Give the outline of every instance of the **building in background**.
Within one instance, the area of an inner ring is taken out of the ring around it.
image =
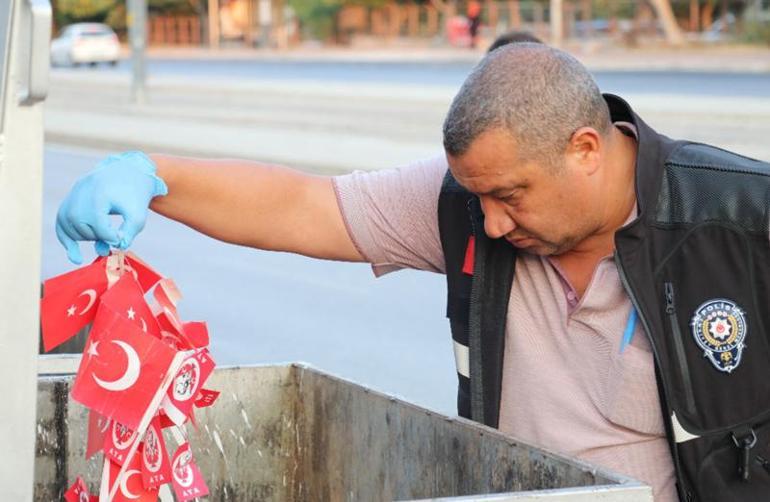
[[[468,29],[467,11],[469,0],[149,0],[148,32],[150,45],[196,45],[289,48],[303,41],[315,40],[324,43],[381,46],[390,44],[467,45],[470,38],[461,32]],[[770,0],[477,0],[481,6],[479,47],[501,33],[514,29],[529,31],[543,39],[633,45],[664,42],[671,45],[700,42],[708,43],[737,41],[770,44]],[[110,24],[121,36],[125,31],[125,0],[54,0],[54,10],[57,27],[79,20],[101,21]],[[560,16],[553,17],[557,8]]]

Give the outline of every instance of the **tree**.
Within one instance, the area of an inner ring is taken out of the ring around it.
[[[652,6],[656,13],[656,14],[662,25],[667,42],[672,45],[679,46],[684,44],[684,38],[674,15],[670,0],[648,0]]]
[[[288,0],[288,4],[293,8],[304,30],[311,36],[323,40],[327,40],[335,34],[335,23],[336,15],[343,6],[348,5],[362,5],[368,7],[380,7],[384,5],[387,0]]]

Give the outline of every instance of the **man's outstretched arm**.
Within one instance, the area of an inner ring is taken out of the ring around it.
[[[78,241],[94,241],[97,253],[107,255],[111,246],[126,250],[144,226],[149,208],[220,240],[261,249],[287,251],[320,258],[354,261],[364,261],[348,235],[336,199],[331,178],[305,174],[286,168],[238,160],[205,160],[159,155],[147,156],[140,152],[127,152],[111,156],[99,163],[95,169],[78,180],[62,203],[57,214],[56,233],[72,262],[82,263]],[[109,215],[120,215],[124,220],[118,229],[113,225]]]

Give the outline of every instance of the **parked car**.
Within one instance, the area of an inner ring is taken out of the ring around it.
[[[51,59],[52,65],[69,66],[77,66],[81,64],[95,65],[102,62],[113,65],[117,64],[120,54],[120,45],[117,35],[108,25],[97,23],[77,23],[68,26],[63,30],[60,36],[52,41],[51,50]]]

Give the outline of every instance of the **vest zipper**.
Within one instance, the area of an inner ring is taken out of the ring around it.
[[[637,313],[637,316],[649,341],[657,367],[660,368],[660,356],[655,342],[651,334],[652,330],[643,310],[641,309],[640,304],[631,287],[617,249],[615,249],[614,254],[615,263],[618,270],[620,280],[623,287]],[[689,502],[694,498],[692,492],[686,489],[681,483],[684,477],[676,443],[672,435],[667,432],[667,438],[671,448],[676,474],[678,490],[685,498]],[[666,383],[661,376],[660,383],[663,387],[662,392],[663,396],[667,395]],[[667,408],[665,411],[670,412],[668,403],[661,403]],[[670,425],[671,423],[671,417],[666,417]],[[667,397],[663,398],[668,401]],[[670,426],[665,429],[669,430]]]
[[[673,339],[675,352],[684,388],[685,408],[689,414],[695,414],[695,404],[692,383],[681,334],[676,313],[674,286],[671,282],[665,282],[664,287],[666,306],[666,313],[670,323]]]
[[[470,414],[472,420],[487,425],[485,414],[483,368],[481,340],[481,327],[480,298],[483,285],[485,270],[485,261],[479,257],[485,258],[486,246],[483,235],[478,235],[473,200],[469,198],[467,207],[471,225],[471,231],[475,238],[474,263],[474,274],[471,278],[471,293],[469,301],[468,330],[469,360]]]

